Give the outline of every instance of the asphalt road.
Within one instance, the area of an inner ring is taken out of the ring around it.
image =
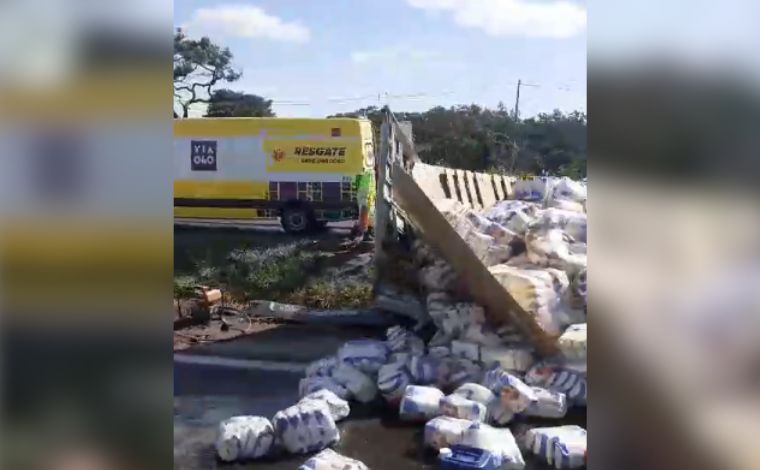
[[[367,330],[326,327],[290,326],[276,333],[266,332],[260,336],[245,337],[231,342],[214,344],[175,357],[174,378],[174,468],[193,470],[216,468],[239,468],[269,470],[295,469],[309,457],[280,455],[270,460],[231,465],[217,462],[213,446],[218,422],[232,415],[249,414],[269,417],[298,400],[297,386],[306,363],[333,352],[345,341],[352,338],[371,337],[377,334]],[[395,417],[395,411],[387,408],[381,403],[365,406],[352,404],[351,416],[339,424],[342,439],[334,448],[337,452],[361,460],[372,469],[412,470],[437,468],[435,456],[422,448],[422,426],[400,423]],[[577,410],[564,422],[585,426],[585,410]],[[525,424],[518,424],[511,429],[517,435],[526,429]],[[528,460],[527,469],[546,468]],[[557,425],[556,421],[535,422],[544,425]],[[233,361],[248,361],[238,368]],[[231,366],[223,358],[233,358]]]

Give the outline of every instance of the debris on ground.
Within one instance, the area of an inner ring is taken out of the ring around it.
[[[276,445],[290,453],[322,452],[305,463],[302,468],[329,468],[329,462],[345,458],[327,448],[341,439],[336,421],[346,416],[351,401],[365,404],[382,402],[396,410],[401,421],[424,424],[424,443],[440,451],[441,464],[472,451],[487,455],[494,468],[521,469],[526,466],[524,455],[534,454],[546,464],[561,468],[577,468],[585,465],[585,430],[577,426],[561,426],[569,408],[587,406],[586,358],[586,264],[585,187],[571,180],[546,178],[517,185],[514,190],[527,200],[502,201],[482,212],[471,209],[454,200],[439,201],[438,208],[494,276],[515,300],[542,323],[558,330],[560,354],[542,358],[516,325],[490,325],[483,308],[466,295],[456,272],[422,241],[415,239],[411,245],[421,297],[410,292],[379,289],[378,301],[387,309],[410,320],[410,329],[398,325],[387,328],[385,340],[349,340],[332,355],[311,363],[299,385],[300,402],[276,414],[273,420]],[[529,429],[520,447],[512,432],[533,418],[558,421],[558,426]]]

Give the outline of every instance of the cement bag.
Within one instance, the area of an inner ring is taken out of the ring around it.
[[[558,346],[564,357],[571,361],[576,360],[585,360],[587,355],[587,323],[570,325],[558,339]]]
[[[386,363],[389,352],[388,346],[383,341],[365,339],[346,342],[338,351],[337,356],[339,361],[346,363],[364,372],[372,374],[376,373],[381,366]]]
[[[558,274],[557,270],[550,272],[546,270],[533,268],[520,268],[504,264],[489,267],[489,271],[525,311],[533,315],[545,331],[552,333],[560,334],[563,326],[570,324],[572,319],[567,309],[562,302],[564,295],[561,289],[564,284],[556,281]]]
[[[454,340],[451,344],[451,352],[452,356],[459,358],[467,359],[471,361],[480,361],[481,356],[480,355],[481,348],[478,344],[470,342],[458,340]]]
[[[503,369],[523,373],[529,369],[534,363],[533,349],[528,344],[513,344],[515,345],[493,346],[485,346],[481,347],[481,362],[487,367],[499,366]]]
[[[459,444],[465,432],[473,422],[468,420],[455,418],[447,416],[439,416],[427,422],[424,429],[424,444],[437,450]]]
[[[507,200],[498,202],[483,214],[487,218],[497,223],[518,235],[523,236],[527,230],[529,224],[534,218],[539,207],[537,204],[518,200]]]
[[[351,393],[346,388],[330,377],[313,376],[304,378],[299,381],[299,396],[304,397],[309,394],[322,390],[328,390],[340,398],[346,400],[351,398]]]
[[[386,333],[386,343],[388,346],[391,354],[404,352],[408,352],[417,355],[424,354],[425,344],[420,338],[410,331],[400,326],[395,326],[388,329]]]
[[[511,257],[512,251],[508,245],[499,243],[494,237],[481,232],[478,221],[474,224],[472,220],[479,220],[478,216],[469,208],[465,206],[458,201],[450,199],[435,200],[436,206],[452,227],[478,258],[487,266],[504,262]],[[488,222],[486,218],[480,218]]]
[[[514,182],[512,187],[515,199],[526,201],[542,202],[545,199],[547,183],[545,178],[533,177],[529,179],[520,179]]]
[[[483,375],[483,371],[480,365],[476,362],[461,358],[452,358],[446,361],[446,366],[447,373],[445,379],[445,388],[455,389],[466,383],[475,382],[480,382]]]
[[[538,387],[532,387],[537,397],[537,401],[532,403],[524,412],[525,416],[555,419],[563,418],[566,414],[568,409],[566,397],[564,393],[549,390]]]
[[[497,244],[503,245],[507,245],[516,237],[515,233],[500,224],[478,214],[471,210],[466,212],[465,213],[465,217],[476,229],[480,233],[492,237]]]
[[[339,431],[330,413],[328,406],[324,401],[310,400],[287,408],[276,413],[273,419],[275,433],[279,443],[290,453],[300,454],[317,451],[335,443],[339,441]]]
[[[363,373],[358,369],[347,363],[342,363],[333,371],[333,379],[347,389],[356,400],[361,403],[369,403],[377,396],[377,388],[374,379]]]
[[[556,199],[564,199],[577,202],[583,202],[587,200],[587,186],[580,182],[573,180],[568,177],[563,177],[554,182],[552,189],[552,197]]]
[[[424,386],[408,385],[400,404],[399,413],[400,418],[404,420],[415,421],[426,421],[439,415],[439,404],[444,395],[440,390],[434,387]]]
[[[350,413],[350,408],[348,402],[327,389],[321,389],[303,397],[298,403],[301,403],[313,400],[323,401],[327,406],[331,416],[335,422],[337,422],[347,417]]]
[[[547,204],[547,208],[554,208],[559,209],[565,211],[579,213],[585,213],[585,205],[582,203],[565,199],[551,199]]]
[[[337,357],[333,355],[322,358],[309,364],[306,369],[306,377],[320,376],[324,376],[329,377],[331,374],[333,369],[338,366],[338,361]]]
[[[509,429],[505,428],[495,428],[483,423],[475,422],[465,431],[460,444],[481,449],[486,450],[500,457],[502,462],[501,469],[519,470],[525,468],[525,462],[519,449],[514,437]]]
[[[389,403],[394,404],[399,402],[403,396],[406,387],[412,383],[412,379],[404,364],[396,362],[384,365],[378,372],[377,388],[385,400]]]
[[[486,417],[486,407],[481,403],[468,399],[463,396],[455,394],[450,395],[442,398],[439,403],[440,413],[445,416],[476,421],[485,421]]]
[[[556,208],[548,208],[539,212],[536,217],[529,226],[529,230],[534,231],[541,230],[545,231],[551,229],[560,229],[570,236],[573,240],[587,243],[587,214]]]
[[[428,292],[445,291],[455,291],[459,284],[459,280],[458,276],[448,263],[442,260],[436,260],[434,263],[424,267],[419,270],[419,278],[420,284],[424,286]]]
[[[587,401],[587,381],[585,372],[573,368],[567,365],[542,362],[535,365],[527,372],[525,378],[526,382],[532,386],[540,387],[565,394],[569,405],[574,405],[585,406]]]
[[[561,229],[554,228],[545,230],[538,228],[529,230],[526,237],[527,258],[533,263],[539,266],[555,267],[564,270],[571,279],[587,266],[587,254],[570,251],[575,240]]]
[[[460,338],[466,341],[478,344],[484,347],[489,346],[498,346],[502,341],[494,329],[490,325],[484,324],[478,324],[472,323],[466,326]]]
[[[587,446],[587,432],[582,428],[575,425],[567,425],[554,427],[534,428],[527,431],[525,435],[525,447],[542,461],[558,469],[566,469],[579,468],[585,466],[585,457]]]
[[[484,376],[483,385],[488,388],[514,413],[521,413],[527,409],[530,405],[538,399],[533,389],[517,377],[507,372],[500,368],[494,368],[487,371]]]
[[[299,470],[368,470],[368,467],[360,461],[343,456],[331,449],[325,449],[316,455],[308,459],[304,464],[299,467]]]
[[[223,421],[219,425],[215,447],[219,458],[226,462],[231,462],[241,460],[261,458],[269,453],[273,444],[275,435],[273,426],[269,420],[263,417],[255,416],[236,416]]]
[[[512,421],[516,414],[509,406],[498,398],[489,403],[487,410],[487,414],[486,421],[497,426],[505,426]]]
[[[459,395],[470,400],[472,400],[487,406],[495,399],[495,396],[491,390],[477,383],[465,383],[457,388],[453,393],[455,395]]]
[[[429,356],[413,356],[409,362],[409,370],[414,383],[420,385],[427,385],[434,384],[438,377],[439,361],[433,357]]]
[[[435,346],[428,349],[428,356],[435,358],[440,359],[448,357],[451,355],[451,351],[450,347],[444,346]]]
[[[435,292],[428,294],[426,300],[426,306],[427,312],[437,327],[440,328],[442,321],[450,316],[452,308],[455,303],[449,294],[442,292]]]
[[[585,308],[587,304],[587,275],[586,268],[582,268],[577,275],[573,277],[572,286],[571,284],[572,293],[574,297],[580,300],[580,304]]]

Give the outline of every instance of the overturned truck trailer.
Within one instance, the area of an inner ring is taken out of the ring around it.
[[[501,201],[514,199],[515,178],[510,176],[471,172],[426,164],[420,161],[408,132],[409,128],[396,120],[391,111],[386,108],[377,163],[378,195],[376,205],[376,256],[380,277],[387,271],[389,260],[389,248],[402,238],[421,239],[452,267],[474,302],[483,307],[488,322],[493,326],[512,325],[528,338],[539,355],[552,356],[558,352],[558,340],[564,329],[549,315],[535,315],[518,302],[483,260],[483,255],[473,250],[471,240],[465,240],[452,221],[451,213],[470,211],[468,217],[477,217],[476,212],[489,209]],[[585,252],[583,262],[585,268]]]

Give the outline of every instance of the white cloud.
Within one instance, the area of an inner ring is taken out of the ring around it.
[[[234,4],[229,4],[210,8],[200,8],[195,11],[190,21],[183,26],[191,35],[201,35],[252,38],[263,38],[280,41],[301,43],[308,42],[310,38],[310,30],[299,22],[287,22],[280,18],[266,13],[262,8],[250,5]]]
[[[480,29],[492,36],[505,36],[510,35],[552,38],[567,38],[577,35],[587,27],[587,11],[582,5],[565,0],[544,1],[518,0],[406,0],[413,7],[431,11],[443,11],[451,14],[457,25]]]
[[[351,53],[351,61],[358,64],[363,64],[375,62],[391,61],[398,62],[419,62],[432,59],[440,56],[437,52],[399,47],[386,48],[371,50],[365,50],[355,51]]]

